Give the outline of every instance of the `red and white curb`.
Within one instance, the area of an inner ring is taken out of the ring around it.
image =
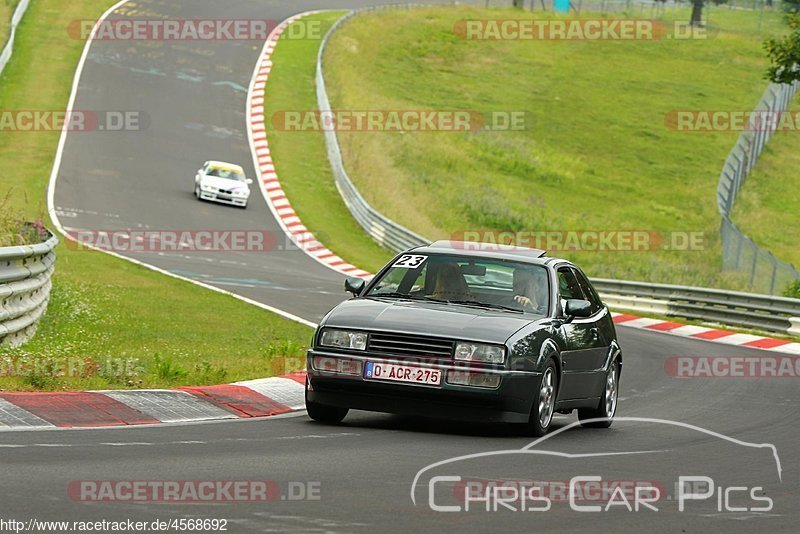
[[[320,11],[309,11],[286,19],[271,32],[263,48],[252,78],[248,92],[246,115],[248,137],[261,191],[269,207],[285,233],[297,247],[322,264],[348,276],[368,277],[372,274],[350,264],[332,252],[316,239],[297,216],[281,186],[276,168],[271,155],[266,132],[265,115],[265,90],[273,65],[271,57],[281,35],[290,24],[304,17],[320,13]]]
[[[739,333],[707,327],[690,325],[659,319],[645,318],[633,315],[611,312],[615,324],[622,326],[642,329],[697,339],[705,340],[728,345],[733,345],[777,352],[782,352],[800,355],[800,343],[779,339],[750,334]]]
[[[62,392],[0,392],[0,430],[95,427],[117,427],[121,426],[202,421],[273,416],[304,409],[304,390],[305,372],[300,372],[284,376],[245,381],[216,386],[186,387],[173,390],[164,389]]]

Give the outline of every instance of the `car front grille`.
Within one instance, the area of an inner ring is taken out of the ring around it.
[[[218,193],[223,194],[232,194],[232,190],[219,189],[218,192]]]
[[[374,352],[397,356],[436,357],[452,357],[455,341],[443,339],[404,334],[384,333],[370,333],[368,342],[367,350]]]

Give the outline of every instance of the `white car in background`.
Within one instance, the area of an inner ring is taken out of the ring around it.
[[[240,166],[228,163],[216,161],[207,161],[195,176],[195,184],[194,193],[198,200],[208,200],[242,207],[246,209],[249,200],[251,179],[246,178],[244,171]]]

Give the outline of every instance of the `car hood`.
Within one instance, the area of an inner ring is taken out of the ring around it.
[[[207,186],[225,189],[243,189],[248,190],[248,185],[237,180],[233,180],[229,179],[206,175],[201,178],[202,183]]]
[[[544,319],[543,317],[519,314],[497,310],[485,309],[456,305],[411,301],[359,298],[345,301],[331,311],[324,319],[321,326],[405,333],[496,343],[503,343],[517,331],[530,323]]]

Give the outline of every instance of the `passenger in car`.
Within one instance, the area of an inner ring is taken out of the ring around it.
[[[441,300],[454,300],[458,301],[469,300],[472,298],[468,287],[460,266],[454,263],[444,263],[439,265],[436,271],[436,281],[431,297]]]

